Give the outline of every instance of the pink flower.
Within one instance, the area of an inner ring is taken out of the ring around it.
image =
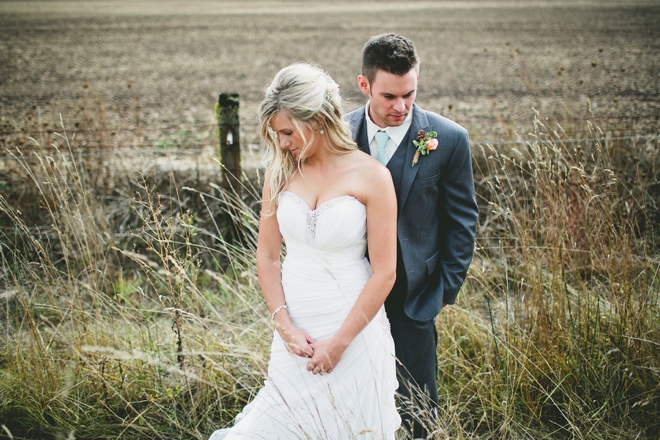
[[[418,162],[420,155],[425,155],[429,153],[429,151],[434,150],[438,147],[437,134],[435,131],[427,132],[424,130],[419,130],[418,134],[415,140],[413,140],[413,145],[416,149],[412,162],[412,166],[415,166]]]

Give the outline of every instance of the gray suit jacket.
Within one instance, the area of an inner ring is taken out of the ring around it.
[[[478,212],[475,196],[468,134],[464,128],[448,119],[434,113],[425,111],[415,104],[411,128],[399,147],[405,149],[405,166],[400,173],[396,190],[398,201],[398,215],[397,232],[400,251],[399,260],[403,262],[407,281],[404,308],[406,315],[415,320],[424,321],[433,319],[441,311],[442,303],[453,304],[464,280],[473,255]],[[353,138],[361,150],[369,154],[364,106],[346,115],[346,119],[351,127]],[[416,149],[412,143],[420,129],[438,132],[438,148],[421,157],[413,168],[412,161]]]

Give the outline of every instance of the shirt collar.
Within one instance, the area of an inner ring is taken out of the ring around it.
[[[403,124],[399,126],[389,126],[384,129],[376,125],[371,119],[369,115],[369,101],[365,106],[365,118],[367,122],[367,131],[368,143],[372,142],[377,131],[382,130],[387,132],[393,142],[398,146],[406,135],[412,123],[412,118],[414,106],[411,106],[410,110]]]

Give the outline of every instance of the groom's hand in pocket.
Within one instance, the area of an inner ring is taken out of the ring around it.
[[[290,352],[298,356],[311,358],[314,352],[311,344],[315,341],[308,334],[301,329],[293,325],[285,326],[280,324],[275,326],[277,329],[284,342],[286,348]]]

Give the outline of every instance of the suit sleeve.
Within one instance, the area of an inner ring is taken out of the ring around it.
[[[442,189],[439,207],[439,213],[445,226],[441,246],[442,251],[441,266],[441,271],[443,290],[443,303],[453,304],[464,281],[473,256],[477,222],[478,218],[478,208],[475,198],[474,184],[470,149],[467,131],[461,128],[457,136],[456,147],[441,180]]]

